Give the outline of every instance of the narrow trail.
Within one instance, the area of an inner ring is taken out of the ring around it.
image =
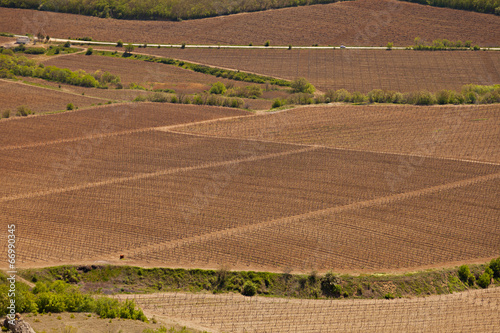
[[[469,186],[474,184],[487,182],[496,179],[500,179],[500,173],[495,173],[484,176],[476,177],[454,182],[422,189],[392,195],[354,203],[346,205],[333,207],[278,219],[229,229],[222,230],[206,234],[177,240],[154,244],[110,255],[110,257],[116,257],[121,254],[130,256],[138,252],[144,253],[162,249],[168,249],[206,241],[211,239],[225,237],[246,232],[250,232],[262,228],[278,225],[282,226],[299,222],[302,220],[325,216],[326,215],[375,206],[378,206],[404,200],[423,195]]]
[[[257,161],[272,158],[279,157],[311,151],[318,148],[308,147],[302,149],[294,150],[290,150],[282,152],[250,157],[220,162],[207,163],[191,167],[173,168],[150,173],[142,173],[127,177],[123,177],[108,179],[103,181],[73,186],[65,188],[54,189],[50,190],[18,195],[4,197],[0,199],[0,203],[5,202],[9,202],[17,200],[28,199],[55,194],[57,194],[103,186],[112,184],[116,184],[131,181],[178,173],[207,168],[218,167],[234,164]]]

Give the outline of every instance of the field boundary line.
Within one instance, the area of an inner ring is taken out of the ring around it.
[[[84,140],[90,140],[108,137],[138,133],[150,131],[154,131],[160,128],[162,131],[166,131],[170,128],[174,128],[186,126],[193,125],[208,123],[223,119],[234,119],[248,117],[253,115],[250,114],[248,115],[232,116],[228,117],[212,119],[187,123],[184,123],[171,125],[156,127],[148,127],[101,134],[93,135],[82,137],[77,137],[36,143],[23,145],[19,146],[12,146],[0,147],[0,151],[5,150],[22,149],[27,148],[31,148],[50,145],[63,143],[74,142]],[[125,104],[130,104],[130,102],[125,103],[118,103],[112,104],[113,106]],[[90,109],[75,110],[78,111],[85,111]],[[47,114],[45,115],[38,115],[41,116],[48,116],[52,114]],[[245,140],[244,138],[240,139],[236,138],[235,140]],[[110,105],[102,105],[101,107],[105,107]],[[184,134],[184,132],[179,132],[179,134]],[[17,118],[11,118],[15,120]],[[94,107],[90,107],[93,109]]]
[[[156,130],[193,136],[224,139],[236,139],[257,142],[268,143],[283,144],[304,147],[310,147],[321,148],[331,150],[366,153],[370,153],[382,155],[390,155],[397,156],[416,157],[430,159],[444,160],[451,161],[471,163],[489,165],[500,166],[500,163],[495,162],[471,160],[461,159],[449,157],[431,156],[407,153],[385,152],[366,150],[348,148],[336,147],[321,145],[298,143],[286,141],[278,141],[250,138],[238,138],[223,136],[203,134],[204,133],[195,133],[172,130],[176,128],[163,128],[157,127],[152,130]],[[220,121],[225,119],[216,119]],[[190,125],[192,124],[186,124],[186,127]]]
[[[7,82],[5,83],[10,83],[22,85],[29,87],[32,87],[41,89],[45,89],[50,91],[55,92],[66,94],[73,95],[81,97],[83,96],[77,93],[60,90],[54,89],[48,87],[44,87],[33,84],[29,84],[22,82],[4,79],[0,79],[0,81]],[[109,101],[109,99],[107,99],[99,97],[88,96],[84,96],[83,97],[97,99],[105,101]],[[51,115],[49,114],[41,114],[44,115]]]
[[[138,180],[179,173],[208,168],[224,166],[234,164],[263,160],[271,158],[279,157],[311,151],[318,149],[313,147],[307,147],[300,149],[283,151],[278,153],[274,153],[249,157],[245,158],[235,159],[227,161],[206,163],[195,166],[175,168],[172,168],[149,173],[141,173],[126,177],[113,178],[97,182],[78,185],[69,187],[36,192],[32,193],[9,196],[0,198],[0,202],[9,202],[17,200],[28,199],[49,195],[81,190],[114,184],[122,183],[130,181]]]
[[[257,230],[261,228],[267,227],[297,223],[303,220],[335,213],[387,204],[408,199],[410,198],[442,191],[469,186],[479,183],[500,179],[500,172],[483,176],[475,177],[449,183],[416,190],[358,202],[350,204],[339,206],[308,212],[301,214],[258,223],[221,230],[196,236],[144,246],[134,249],[111,254],[105,257],[115,257],[122,254],[129,256],[137,252],[141,253],[172,248],[179,247],[216,238]]]

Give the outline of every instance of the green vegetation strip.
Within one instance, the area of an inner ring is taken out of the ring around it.
[[[378,274],[353,276],[349,275],[338,275],[330,272],[322,276],[312,271],[309,275],[299,274],[218,270],[152,268],[148,269],[126,266],[63,266],[41,269],[22,270],[21,276],[30,281],[51,286],[55,283],[78,285],[80,292],[91,293],[114,293],[193,292],[208,291],[214,293],[225,293],[234,292],[249,296],[257,295],[275,297],[288,297],[310,299],[345,298],[365,299],[422,296],[434,294],[448,294],[469,289],[486,288],[492,283],[500,287],[500,257],[487,264],[470,266],[464,265],[458,268],[425,271],[400,275]]]
[[[439,7],[444,7],[478,12],[483,13],[490,13],[500,15],[500,0],[401,0],[403,1],[410,2]]]
[[[195,64],[175,59],[151,56],[148,55],[134,54],[127,52],[120,54],[116,51],[115,52],[107,51],[99,51],[97,52],[93,51],[96,55],[131,59],[164,64],[171,65],[201,73],[234,80],[255,83],[260,83],[262,84],[268,82],[273,85],[290,87],[290,82],[288,81],[260,75],[237,71],[228,70]]]
[[[272,0],[250,1],[212,0],[199,1],[195,0],[185,0],[181,1],[173,0],[88,0],[84,2],[80,0],[68,0],[64,1],[54,0],[0,0],[0,6],[7,7],[33,9],[66,13],[79,14],[107,18],[153,20],[177,20],[202,18],[233,14],[244,12],[249,12],[288,7],[331,3],[351,0]]]
[[[0,78],[6,78],[13,79],[17,76],[31,77],[40,78],[45,80],[58,82],[77,86],[90,87],[107,88],[107,84],[119,84],[120,80],[119,76],[113,75],[108,72],[97,71],[93,74],[89,74],[82,70],[74,71],[67,69],[63,69],[53,66],[45,66],[42,64],[37,64],[36,61],[28,59],[25,57],[16,55],[12,50],[6,49],[0,49]]]

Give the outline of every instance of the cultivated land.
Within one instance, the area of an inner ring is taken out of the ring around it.
[[[243,82],[225,79],[188,70],[169,65],[132,60],[120,58],[114,58],[94,55],[90,56],[78,54],[74,55],[51,59],[42,62],[46,65],[51,65],[63,68],[68,68],[74,71],[81,69],[89,73],[93,73],[98,70],[107,71],[120,77],[122,84],[126,87],[131,83],[139,84],[148,88],[159,89],[173,89],[177,93],[193,94],[209,90],[212,84],[219,81],[225,84],[233,83],[234,86],[243,86],[248,85]],[[139,48],[136,52],[142,52]],[[147,53],[150,49],[145,50]]]
[[[5,176],[1,204],[5,223],[18,223],[19,229],[20,263],[33,264],[116,259],[122,253],[131,259],[156,265],[191,266],[216,268],[223,264],[236,268],[267,270],[290,268],[298,271],[340,269],[345,270],[406,269],[495,257],[500,236],[495,213],[499,200],[495,194],[500,172],[500,165],[430,157],[414,159],[407,163],[403,155],[330,148],[284,140],[293,126],[287,125],[280,131],[280,114],[247,117],[250,137],[221,138],[204,134],[182,133],[178,131],[196,129],[200,133],[203,125],[178,125],[226,116],[242,117],[246,112],[210,107],[199,113],[199,107],[149,103],[116,105],[55,115],[5,121],[1,125],[11,136],[1,155],[7,162],[1,171]],[[356,115],[356,109],[373,108],[373,114],[403,107],[390,106],[352,107],[329,107],[332,113]],[[438,106],[427,110],[428,123],[423,123],[424,129],[442,116]],[[282,113],[302,111],[303,116],[313,114],[323,109],[307,107]],[[399,122],[410,122],[400,109],[391,115]],[[228,128],[227,120],[211,120],[217,130]],[[19,127],[30,123],[30,131],[45,133],[40,138]],[[439,207],[449,206],[455,202],[458,206],[444,215]],[[103,133],[85,132],[104,123]],[[480,134],[471,130],[464,139],[473,139]],[[62,125],[60,134],[54,131],[55,121]],[[257,125],[261,117],[269,117],[265,125]],[[405,127],[393,125],[403,137]],[[29,167],[37,169],[36,173],[21,172]],[[472,107],[488,114],[488,107]],[[463,214],[470,214],[466,220],[457,224]]]
[[[246,332],[251,331],[296,332],[365,332],[405,332],[409,331],[442,332],[474,331],[489,332],[494,331],[498,326],[498,309],[500,305],[500,288],[446,295],[432,296],[426,298],[387,300],[355,300],[337,301],[285,299],[256,297],[251,298],[238,295],[208,295],[172,293],[138,296],[119,296],[123,298],[133,298],[144,308],[146,313],[153,314],[159,318],[172,318],[203,327],[211,332]]]
[[[355,91],[366,92],[375,89],[384,89],[405,92],[425,89],[431,91],[446,89],[460,90],[463,85],[472,83],[486,85],[500,82],[500,52],[444,51],[427,52],[400,50],[332,50],[308,50],[236,49],[204,49],[153,48],[143,51],[147,53],[201,63],[213,66],[251,72],[292,80],[298,77],[305,77],[321,91],[344,88],[351,92]]]
[[[0,79],[0,107],[0,111],[10,110],[12,116],[16,113],[19,106],[24,105],[37,113],[41,112],[56,111],[60,111],[65,110],[68,103],[72,103],[79,107],[84,107],[105,102],[101,99],[83,96],[74,93],[58,91],[50,88],[38,87],[18,82],[9,81]]]
[[[380,105],[358,106],[353,105],[335,106],[328,105],[294,109],[267,115],[259,115],[243,119],[224,120],[208,124],[192,125],[181,130],[189,133],[223,137],[258,139],[281,142],[327,146],[338,148],[412,155],[473,160],[488,162],[500,163],[499,139],[500,117],[498,105],[470,106],[414,106]],[[413,163],[410,158],[404,157],[409,163]]]
[[[446,38],[450,40],[470,40],[484,47],[499,46],[500,36],[500,17],[494,15],[420,5],[392,0],[360,0],[323,5],[290,8],[179,22],[125,21],[30,10],[0,8],[0,30],[20,34],[43,32],[53,37],[91,37],[96,40],[107,41],[123,40],[144,43],[234,44],[247,45],[251,43],[262,46],[267,39],[274,45],[302,45],[309,46],[313,44],[332,45],[384,46],[391,41],[400,46],[412,45],[414,38],[418,36],[428,41],[440,38]]]

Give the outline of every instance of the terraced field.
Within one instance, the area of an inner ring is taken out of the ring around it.
[[[91,37],[95,40],[108,41],[118,41],[144,43],[174,43],[203,44],[262,45],[269,39],[272,45],[328,45],[385,46],[390,40],[399,46],[407,46],[413,44],[414,38],[418,36],[427,41],[445,37],[450,40],[470,40],[482,46],[499,46],[500,36],[499,28],[500,18],[494,15],[426,6],[392,0],[359,0],[330,4],[299,7],[178,22],[152,21],[135,21],[104,19],[77,15],[18,9],[2,8],[0,12],[0,31],[22,34],[42,32],[53,37]]]
[[[383,89],[404,92],[420,90],[438,91],[444,89],[460,90],[463,85],[472,84],[489,85],[500,82],[500,52],[444,51],[425,52],[421,51],[394,50],[390,51],[378,50],[332,49],[328,50],[298,49],[287,50],[259,49],[186,49],[166,48],[158,49],[152,48],[142,52],[220,67],[262,74],[292,80],[298,77],[305,77],[319,89],[323,91],[330,89],[338,90],[342,88],[352,92],[356,91],[365,92],[375,89]]]
[[[145,309],[146,313],[162,318],[174,319],[211,332],[262,332],[266,331],[281,332],[361,332],[365,331],[376,332],[416,332],[471,331],[492,332],[498,327],[497,313],[500,306],[500,288],[478,290],[457,294],[433,296],[423,298],[388,300],[306,300],[254,297],[246,297],[239,295],[220,295],[169,293],[149,295],[121,295],[121,299],[132,298]]]

